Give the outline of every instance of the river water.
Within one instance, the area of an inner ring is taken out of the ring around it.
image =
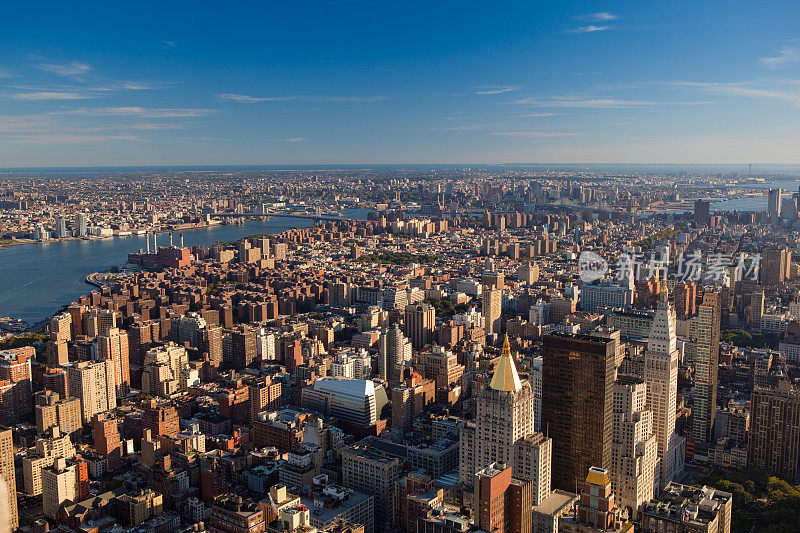
[[[17,245],[0,250],[0,316],[19,317],[33,324],[49,316],[60,308],[95,288],[84,282],[86,275],[126,263],[127,254],[146,247],[145,236],[130,236],[87,241],[83,240],[69,240]],[[211,245],[218,241],[233,241],[250,234],[275,234],[294,227],[307,227],[313,224],[311,219],[274,217],[266,221],[251,219],[237,225],[222,225],[183,231],[185,245]],[[168,245],[168,234],[158,234],[158,245]],[[179,244],[177,231],[174,235],[174,244]],[[352,218],[362,218],[359,213],[352,213]]]

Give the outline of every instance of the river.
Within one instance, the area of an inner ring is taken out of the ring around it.
[[[84,280],[88,274],[124,264],[127,260],[127,254],[146,247],[145,236],[132,236],[90,240],[69,240],[17,245],[0,250],[0,316],[20,317],[31,325],[48,317],[64,305],[95,288],[87,285]],[[221,225],[183,231],[185,245],[210,245],[218,241],[233,241],[250,234],[275,234],[294,227],[307,227],[313,224],[311,219],[274,217],[266,221],[251,219],[239,225]],[[350,218],[367,218],[360,210],[349,210]],[[159,245],[168,245],[168,235],[163,233],[158,236]],[[174,235],[174,243],[179,244],[177,231]]]

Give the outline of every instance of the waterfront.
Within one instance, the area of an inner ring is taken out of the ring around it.
[[[88,274],[124,264],[128,253],[146,247],[145,236],[133,236],[102,239],[88,241],[80,239],[27,244],[10,247],[0,250],[0,316],[20,317],[32,325],[42,320],[81,295],[89,292],[95,288],[85,283],[85,278]],[[183,231],[185,245],[189,246],[199,244],[210,245],[218,241],[233,241],[250,234],[277,233],[295,227],[307,227],[313,224],[311,219],[274,217],[268,220],[249,219],[242,224],[214,226]],[[159,245],[168,244],[168,235],[163,233],[158,236]],[[360,213],[352,213],[353,218],[359,218]],[[174,240],[178,244],[178,235],[174,234]]]

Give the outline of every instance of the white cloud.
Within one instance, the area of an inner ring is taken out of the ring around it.
[[[674,85],[697,88],[704,91],[756,99],[769,99],[787,101],[796,107],[800,107],[800,92],[794,91],[769,88],[768,89],[756,87],[751,84],[733,83],[698,82],[673,82]]]
[[[167,40],[163,40],[162,43],[164,48],[167,49],[175,48],[176,44],[174,41]]]
[[[605,25],[601,26],[592,24],[593,25],[589,25],[583,26],[569,30],[567,30],[567,33],[589,33],[608,30],[612,27]]]
[[[515,91],[520,89],[520,86],[500,86],[483,89],[475,92],[479,95],[493,95],[506,93]]]
[[[217,97],[222,100],[225,100],[240,103],[255,103],[271,101],[276,101],[290,99],[287,97],[254,97],[246,95],[226,93],[224,94],[218,94]]]
[[[290,138],[284,139],[284,142],[291,143],[301,143],[306,142],[306,139],[302,137],[292,137],[294,138]]]
[[[183,129],[184,127],[180,125],[176,124],[160,123],[144,123],[140,124],[135,124],[130,127],[137,130],[150,130],[154,131],[156,130],[179,129]]]
[[[69,77],[79,76],[90,71],[92,68],[89,64],[77,61],[71,61],[73,62],[59,64],[53,63],[47,63],[36,65],[39,69],[56,74],[60,76]]]
[[[75,144],[91,142],[124,141],[140,141],[144,139],[134,135],[101,135],[73,133],[55,133],[48,134],[20,136],[15,139],[20,143],[63,144]]]
[[[59,100],[74,100],[92,98],[92,96],[80,92],[66,91],[34,91],[32,92],[17,93],[11,96],[19,100],[36,101]]]
[[[214,112],[209,109],[175,108],[148,108],[131,106],[129,107],[113,107],[97,108],[85,111],[91,114],[113,116],[136,116],[148,118],[193,118],[206,116]]]
[[[239,103],[256,103],[265,102],[288,101],[328,102],[351,102],[355,103],[362,102],[376,102],[388,99],[383,96],[286,96],[264,97],[256,97],[247,95],[226,93],[216,95],[219,99]]]
[[[568,108],[597,108],[622,109],[652,106],[683,106],[706,105],[714,102],[706,101],[684,101],[672,102],[662,101],[630,100],[611,98],[589,98],[573,96],[553,96],[551,97],[531,97],[518,99],[515,103],[519,104],[543,107]],[[538,116],[537,113],[532,116]]]
[[[618,17],[618,15],[607,12],[598,12],[580,16],[579,15],[578,20],[585,20],[595,22],[604,22],[616,20]]]
[[[12,74],[8,71],[2,68],[0,68],[0,79],[4,78],[8,78],[12,77]]]
[[[516,118],[538,118],[555,116],[555,114],[553,113],[548,113],[545,112],[541,113],[531,113],[519,115],[516,115]]]
[[[496,136],[505,136],[518,137],[537,138],[564,137],[568,137],[582,135],[582,133],[576,132],[536,132],[514,131],[508,131],[504,132],[492,132],[491,135]]]
[[[595,108],[628,108],[653,105],[658,105],[657,102],[630,100],[621,100],[610,98],[583,98],[560,96],[555,96],[548,98],[543,98],[537,97],[520,99],[515,103],[530,105],[549,107]]]
[[[765,57],[760,59],[761,63],[767,66],[776,68],[790,65],[800,63],[800,50],[795,47],[785,46],[778,51],[778,55],[771,57]]]
[[[151,90],[156,88],[155,86],[144,82],[132,81],[124,81],[119,83],[119,88],[129,90]]]

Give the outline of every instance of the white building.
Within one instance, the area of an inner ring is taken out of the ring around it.
[[[645,355],[644,376],[647,387],[647,406],[653,412],[654,430],[657,438],[660,475],[659,488],[666,486],[682,468],[683,460],[678,455],[680,437],[675,434],[675,428],[677,401],[677,383],[680,354],[677,348],[676,323],[676,314],[666,292],[661,294],[653,321]]]
[[[658,473],[658,461],[656,435],[653,431],[653,412],[646,407],[647,395],[647,387],[644,381],[639,378],[628,376],[618,378],[614,385],[612,444],[613,449],[611,475],[612,489],[617,498],[617,503],[620,507],[629,509],[635,520],[639,507],[654,498]]]

